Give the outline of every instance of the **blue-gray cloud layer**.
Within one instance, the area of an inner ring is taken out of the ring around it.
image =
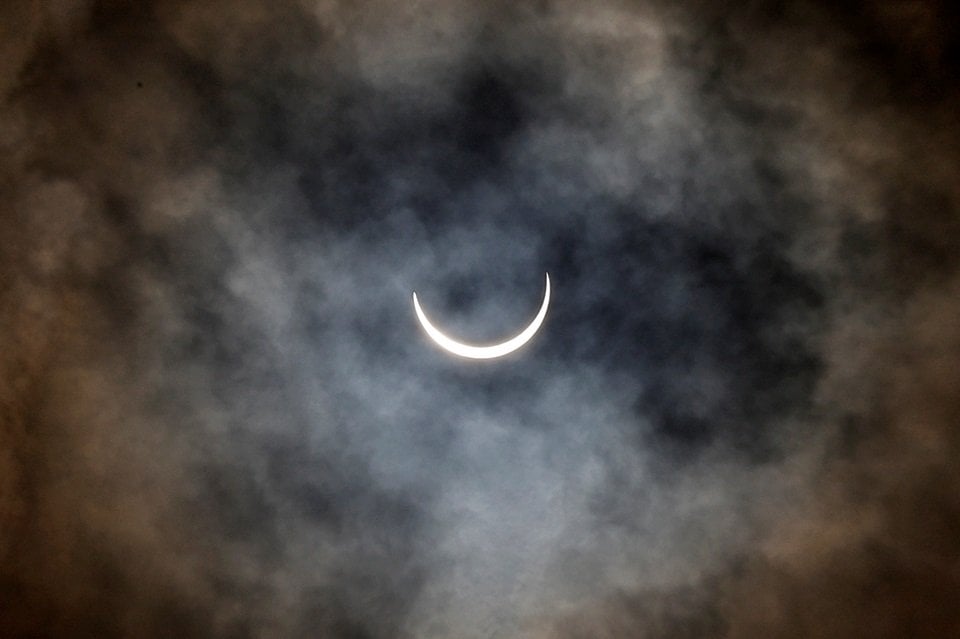
[[[268,637],[945,637],[960,630],[956,467],[960,339],[957,40],[946,4],[697,3],[553,2],[171,2],[12,2],[0,11],[0,229],[0,634],[7,636]],[[527,322],[540,299],[544,271],[550,271],[555,297],[544,329],[524,350],[504,360],[478,364],[452,359],[429,344],[415,324],[409,294],[416,289],[439,324],[471,341],[495,340]]]

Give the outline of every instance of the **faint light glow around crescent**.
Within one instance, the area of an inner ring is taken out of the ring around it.
[[[546,274],[546,284],[544,297],[540,308],[537,314],[530,324],[521,332],[512,338],[500,343],[482,346],[466,344],[455,340],[445,335],[431,323],[421,308],[416,292],[413,293],[413,299],[414,309],[420,323],[427,334],[435,343],[448,352],[463,357],[473,359],[490,359],[500,357],[515,351],[528,342],[537,332],[545,319],[550,299],[550,283],[549,274]]]

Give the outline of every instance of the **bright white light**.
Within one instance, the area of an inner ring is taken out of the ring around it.
[[[445,335],[431,323],[423,311],[419,303],[416,292],[413,293],[413,303],[416,314],[423,328],[429,337],[442,348],[451,353],[462,357],[474,359],[490,359],[500,357],[515,351],[528,342],[538,331],[546,315],[550,299],[550,285],[549,274],[546,274],[546,287],[542,304],[535,318],[524,330],[514,337],[501,343],[484,346],[471,345],[459,342]]]

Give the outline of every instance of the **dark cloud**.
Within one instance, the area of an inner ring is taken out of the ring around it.
[[[545,2],[528,4],[439,2],[23,2],[0,8],[0,613],[3,636],[364,637],[942,637],[957,633],[957,453],[960,215],[956,19],[946,2]],[[546,270],[555,292],[545,328],[524,350],[501,360],[470,365],[435,350],[417,328],[409,300],[413,289],[448,331],[478,341],[497,339],[527,321],[541,294]]]

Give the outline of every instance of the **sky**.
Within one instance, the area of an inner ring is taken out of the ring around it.
[[[8,0],[0,5],[0,633],[3,637],[565,639],[939,638],[960,635],[960,36],[960,13],[949,0],[708,2],[704,0],[209,0]],[[442,330],[467,342],[492,342],[520,331],[540,306],[546,272],[553,288],[547,320],[530,343],[507,357],[479,362],[453,357],[428,340],[413,314],[412,291]]]

